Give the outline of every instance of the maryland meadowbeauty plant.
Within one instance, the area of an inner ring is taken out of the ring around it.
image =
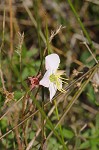
[[[41,85],[45,87],[49,88],[50,96],[50,101],[51,101],[55,94],[57,90],[57,89],[62,92],[66,92],[65,91],[62,87],[62,83],[64,82],[67,83],[63,80],[68,80],[61,77],[61,76],[63,73],[63,71],[59,71],[58,68],[60,63],[60,59],[58,55],[54,53],[52,54],[51,54],[45,57],[45,62],[46,74],[45,72],[44,76],[39,83]]]

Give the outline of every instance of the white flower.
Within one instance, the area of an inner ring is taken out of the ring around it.
[[[59,72],[59,74],[57,70],[59,66],[60,60],[59,56],[56,54],[51,54],[45,57],[45,67],[47,71],[46,72],[44,76],[40,82],[40,86],[41,85],[45,87],[49,88],[50,94],[50,101],[51,101],[55,94],[57,90],[57,89],[62,92],[64,92],[64,90],[62,88],[62,82],[61,77],[60,77],[62,73]]]

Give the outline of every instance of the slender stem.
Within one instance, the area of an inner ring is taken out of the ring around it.
[[[97,60],[92,52],[86,42],[84,42],[85,45],[92,56],[96,63],[98,63],[98,60]]]
[[[13,15],[12,4],[12,0],[9,0],[9,4],[10,16],[10,51],[9,55],[10,53],[10,59],[12,57],[13,51]]]
[[[4,45],[4,41],[5,29],[5,8],[4,6],[3,19],[3,25],[2,38],[2,42],[0,48],[0,75],[1,81],[3,88],[3,90],[6,90],[3,76],[2,67],[2,49]]]
[[[46,45],[48,52],[49,55],[50,53],[50,48],[49,35],[48,26],[47,22],[47,18],[45,18],[46,20],[45,19],[46,23]]]
[[[1,69],[1,65],[2,55],[2,49],[4,45],[4,41],[5,29],[5,6],[4,9],[3,16],[3,20],[2,29],[3,27],[2,32],[2,42],[0,48],[0,67]]]
[[[95,49],[91,39],[89,35],[82,22],[79,16],[72,3],[71,0],[68,0],[68,2],[73,12],[81,27],[83,32],[85,35],[92,49],[95,51]]]
[[[21,87],[22,89],[22,53],[20,53],[20,58],[19,56],[20,62],[20,75]]]
[[[56,115],[59,122],[60,119],[57,106],[56,102],[56,98],[54,102],[55,103],[55,107]],[[59,125],[59,128],[62,139],[62,140],[64,143],[65,145],[64,138],[62,132],[62,128],[60,123]]]
[[[26,10],[26,11],[28,14],[33,24],[37,30],[38,32],[37,23],[31,12],[28,7],[25,3],[23,3],[24,7]],[[46,43],[46,40],[44,35],[42,31],[40,31],[40,34],[39,32],[41,39],[42,37],[43,42]],[[35,10],[35,5],[34,8]],[[25,0],[23,0],[23,1],[24,1]]]
[[[41,67],[41,73],[43,73],[43,65],[42,67],[43,61],[43,52],[41,44],[41,35],[40,37],[41,29],[40,18],[38,12],[40,1],[41,0],[37,0],[33,1],[35,2],[34,6],[35,4],[34,12],[35,10],[35,14],[37,25],[37,31],[38,37],[39,49],[40,53]],[[43,150],[43,146],[44,140],[45,139],[44,136],[44,118],[41,114],[41,119],[42,133],[41,147],[42,149]],[[41,88],[42,98],[42,108],[44,111],[44,87]]]
[[[21,33],[17,33],[19,34],[19,37],[18,50],[17,49],[19,56],[20,70],[20,77],[21,87],[22,89],[22,49],[24,37],[24,33],[20,34]]]
[[[36,99],[34,97],[34,100],[33,100],[39,110],[44,118],[45,120],[46,118],[46,121],[49,126],[51,131],[53,131],[55,135],[61,143],[63,145],[64,149],[65,150],[67,150],[67,148],[63,141],[61,139],[57,131],[52,129],[54,129],[54,127],[52,123],[48,117],[46,115],[44,111]]]
[[[44,118],[41,114],[42,118],[42,141],[41,145],[42,149],[43,150],[43,147],[45,139],[44,134],[45,130],[44,127],[45,129]],[[44,87],[42,87],[42,108],[44,111]]]

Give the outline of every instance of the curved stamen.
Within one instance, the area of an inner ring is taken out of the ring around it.
[[[60,86],[62,86],[61,83],[62,83],[69,84],[66,82],[65,81],[69,80],[62,77],[60,76],[62,75],[52,74],[51,74],[49,78],[49,80],[55,84],[57,88],[60,92],[65,93],[66,91]],[[60,81],[61,81],[61,82],[60,83]]]
[[[60,76],[59,77],[60,79],[68,81],[66,80],[70,80],[68,79],[66,79]]]

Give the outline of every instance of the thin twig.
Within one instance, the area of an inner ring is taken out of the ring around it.
[[[86,42],[83,42],[84,44],[87,48],[90,53],[97,64],[98,64],[98,61],[94,55]]]
[[[3,19],[3,23],[2,28],[3,28],[2,32],[3,30],[2,35],[2,42],[0,48],[0,68],[1,66],[2,53],[2,49],[4,45],[4,40],[5,28],[5,7],[4,8]]]
[[[12,4],[12,0],[9,0],[9,4],[10,18],[10,51],[9,55],[10,53],[10,59],[12,57],[13,51],[13,13]]]
[[[25,97],[23,95],[19,100],[10,107],[6,112],[6,113],[3,114],[0,118],[1,121],[12,109],[13,108]]]
[[[3,88],[4,91],[6,91],[4,77],[3,79],[3,74],[1,68],[0,69],[0,75],[1,81]]]
[[[23,3],[24,7],[30,18],[32,22],[32,23],[35,27],[36,29],[37,27],[37,23],[31,12],[27,6],[26,7],[25,3]],[[40,31],[40,35],[44,43],[46,43],[46,40],[44,34],[43,35],[42,31]]]
[[[63,29],[67,27],[63,27],[61,24],[55,31],[51,31],[51,35],[49,39],[49,43],[51,43],[52,39]]]
[[[93,0],[95,1],[91,0],[85,0],[85,1],[93,3],[99,5],[99,0]]]

